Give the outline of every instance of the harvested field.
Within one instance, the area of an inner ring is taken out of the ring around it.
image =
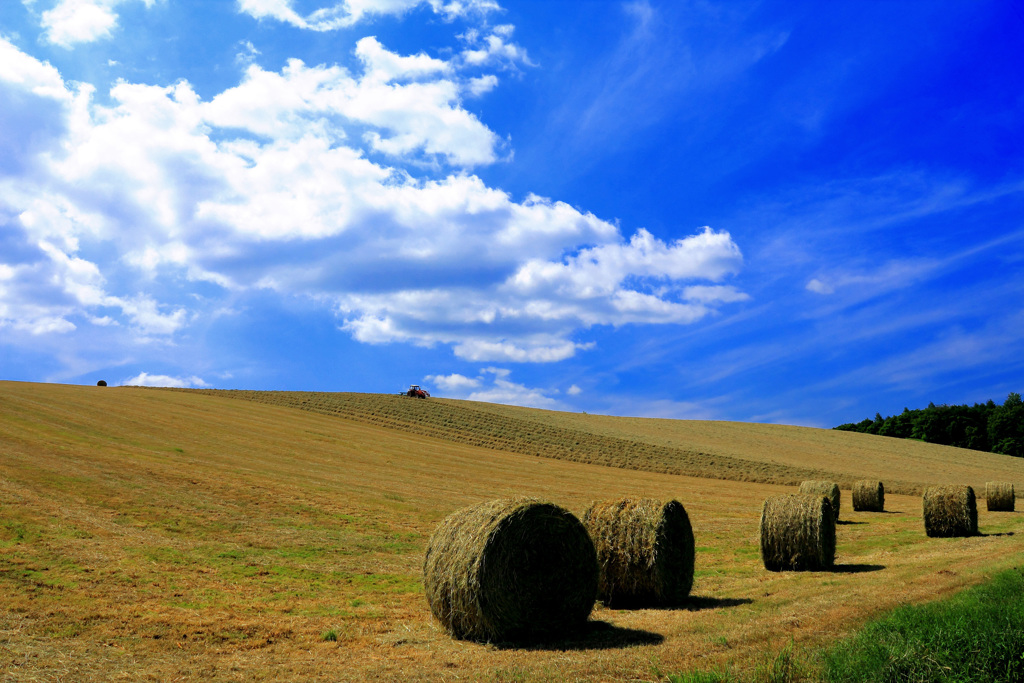
[[[885,513],[860,513],[854,523],[838,526],[836,564],[830,572],[774,573],[764,570],[758,554],[758,521],[763,500],[792,487],[616,469],[482,448],[337,417],[199,393],[0,382],[0,667],[6,680],[421,681],[656,680],[657,674],[732,663],[740,668],[756,664],[764,651],[791,642],[808,647],[828,642],[893,606],[941,597],[1024,560],[1024,515],[979,512],[979,537],[930,539],[922,533],[921,497],[888,494]],[[627,497],[685,501],[698,549],[691,600],[680,610],[593,610],[589,630],[569,641],[531,649],[501,648],[452,639],[431,617],[421,579],[427,540],[442,518],[467,505],[518,494],[551,501],[580,515],[593,500]],[[968,480],[1020,479],[988,476],[985,462]]]
[[[559,412],[493,404],[433,398],[426,401],[409,401],[400,396],[350,393],[184,390],[297,408],[403,432],[423,435],[462,444],[515,453],[645,471],[752,482],[797,485],[804,480],[827,479],[847,490],[868,471],[885,482],[886,492],[920,495],[925,487],[958,480],[983,491],[986,481],[1014,481],[1024,479],[1024,460],[1001,455],[873,435],[781,425],[617,417]]]

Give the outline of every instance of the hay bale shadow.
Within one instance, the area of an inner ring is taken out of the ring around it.
[[[861,525],[868,523],[864,521],[842,520],[837,520],[836,525]]]
[[[605,608],[621,611],[637,611],[641,610],[664,611],[687,611],[692,612],[728,608],[742,605],[751,604],[754,600],[747,598],[722,598],[691,596],[684,601],[673,605],[667,605],[650,602],[643,602],[625,605],[617,605]]]
[[[862,573],[880,571],[886,569],[885,565],[869,564],[836,564],[830,569],[834,573]]]
[[[618,649],[646,645],[659,645],[665,640],[664,635],[644,630],[619,627],[605,621],[591,620],[575,632],[561,637],[538,640],[494,643],[495,648],[503,650],[574,651]]]
[[[977,536],[982,537],[993,537],[1014,536],[1016,532],[1011,531],[1011,532],[984,533],[978,533]]]
[[[691,611],[699,611],[729,608],[753,603],[753,600],[749,598],[725,598],[703,597],[691,597],[688,604],[682,606],[682,608]]]

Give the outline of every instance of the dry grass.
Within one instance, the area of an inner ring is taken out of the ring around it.
[[[594,546],[581,522],[571,513],[555,505],[527,499],[487,501],[455,512],[443,521],[429,539],[424,564],[424,583],[427,601],[435,618],[455,637],[485,642],[530,641],[576,632],[584,625],[595,603],[598,584],[598,569]]]
[[[599,597],[608,607],[678,606],[686,600],[692,587],[694,575],[695,543],[690,521],[682,504],[677,501],[663,502],[651,499],[623,499],[614,501],[593,503],[584,514],[583,523],[594,542],[600,568]]]
[[[765,568],[771,571],[793,570],[802,571],[813,571],[828,570],[834,565],[836,549],[836,522],[831,503],[825,495],[801,493],[788,495],[772,496],[765,500],[762,510],[760,525],[760,545],[761,557]]]
[[[986,485],[986,506],[989,511],[1015,511],[1015,493],[1013,484],[1004,482],[988,482]]]
[[[873,480],[860,480],[854,483],[851,495],[853,511],[865,511],[880,512],[884,510],[884,502],[885,490],[882,482]]]
[[[347,419],[194,393],[0,382],[0,681],[200,680],[205,681],[519,680],[523,681],[654,680],[654,669],[671,672],[733,664],[754,667],[764,650],[792,641],[809,647],[830,641],[890,607],[943,596],[1022,561],[1023,516],[981,513],[981,536],[930,540],[921,533],[921,497],[888,494],[885,513],[866,513],[838,528],[836,565],[830,573],[766,573],[758,556],[758,515],[763,501],[788,487],[623,470],[475,447]],[[647,498],[684,500],[697,543],[693,594],[683,609],[620,611],[597,606],[589,631],[556,647],[508,649],[451,639],[433,620],[423,591],[422,568],[428,537],[442,519],[468,504],[520,495],[536,497],[581,513],[594,499]],[[968,481],[1007,480],[983,459],[976,471],[959,461]],[[892,444],[891,467],[900,469],[900,441],[876,438],[877,444]]]
[[[925,487],[957,480],[979,488],[989,480],[1014,481],[1024,477],[1024,459],[873,435],[781,425],[617,417],[559,412],[485,403],[433,398],[427,401],[408,401],[396,395],[308,392],[209,391],[218,395],[304,409],[377,426],[495,450],[646,471],[752,482],[796,485],[805,480],[826,479],[848,489],[867,470],[885,482],[888,492],[920,496]]]
[[[975,494],[971,486],[957,485],[930,487],[925,490],[922,500],[924,525],[928,537],[964,537],[976,535],[978,531],[978,517]]]

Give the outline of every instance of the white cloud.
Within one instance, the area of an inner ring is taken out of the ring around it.
[[[809,291],[824,295],[832,294],[835,290],[833,286],[827,284],[816,278],[812,278],[807,284],[805,288]]]
[[[117,22],[117,16],[106,2],[94,2],[87,0],[65,0],[54,8],[43,13],[42,24],[46,31],[46,37],[49,42],[68,48],[77,43],[93,41],[110,35]]]
[[[138,294],[128,297],[113,296],[107,293],[105,280],[97,264],[70,254],[50,242],[41,240],[34,245],[36,256],[34,261],[13,266],[0,264],[0,327],[7,326],[34,334],[67,333],[77,328],[68,318],[78,315],[97,326],[111,326],[115,321],[107,315],[89,315],[89,311],[107,311],[118,308],[134,331],[142,335],[171,335],[186,324],[187,314],[186,309],[164,306],[146,295]]]
[[[452,66],[443,60],[433,58],[423,53],[412,56],[401,56],[385,49],[377,39],[371,36],[360,39],[357,43],[355,53],[365,67],[368,79],[381,83],[386,83],[401,79],[414,79],[452,72]]]
[[[385,50],[373,37],[361,40],[356,48],[365,68],[361,78],[340,67],[309,67],[294,59],[279,73],[265,71],[257,66],[250,66],[241,85],[223,92],[191,114],[214,126],[244,130],[280,142],[315,137],[330,144],[341,141],[358,146],[348,131],[366,131],[361,135],[370,150],[399,159],[424,155],[465,167],[494,162],[498,157],[499,138],[460,104],[460,83],[443,75],[451,68],[444,62],[424,56],[403,57]],[[392,81],[416,77],[410,83]]]
[[[306,22],[291,6],[291,0],[238,0],[238,7],[240,12],[248,14],[257,19],[273,19],[305,28]]]
[[[579,344],[554,338],[545,341],[525,340],[521,339],[502,341],[492,341],[477,339],[469,339],[456,344],[454,348],[455,355],[468,361],[556,362],[574,356],[577,350],[590,348],[590,344]]]
[[[480,386],[481,382],[481,378],[472,378],[456,373],[448,375],[429,375],[425,377],[425,381],[433,383],[442,390],[449,391],[460,391],[474,388]]]
[[[477,378],[469,378],[459,374],[445,376],[429,375],[425,379],[434,383],[446,392],[447,397],[476,401],[550,409],[562,408],[561,403],[547,394],[556,393],[510,381],[511,371],[506,368],[494,367],[482,368]]]
[[[211,318],[235,306],[224,299],[262,290],[311,299],[338,313],[341,326],[360,342],[449,345],[457,357],[477,362],[556,362],[593,346],[579,335],[594,325],[692,323],[747,295],[722,281],[740,270],[743,257],[728,233],[706,228],[685,239],[665,241],[640,228],[628,240],[615,224],[564,203],[532,195],[518,202],[465,169],[498,160],[498,137],[459,104],[464,86],[459,65],[422,54],[403,57],[370,37],[357,44],[363,72],[291,60],[279,73],[251,65],[238,85],[204,101],[186,81],[163,87],[119,81],[105,105],[95,101],[91,87],[69,88],[50,65],[35,60],[0,38],[0,93],[11,93],[5,115],[19,122],[48,120],[48,135],[0,134],[0,225],[24,245],[18,257],[0,253],[11,275],[0,296],[6,326],[17,320],[42,334],[94,325],[135,338],[173,338],[201,316]],[[439,173],[423,173],[425,160]]]
[[[249,65],[253,63],[261,53],[250,40],[246,40],[238,42],[238,47],[239,51],[236,55],[235,59],[236,63]]]
[[[575,396],[580,395],[584,391],[577,385],[573,383],[568,389],[566,393],[571,396]]]
[[[835,304],[841,307],[867,300],[877,296],[904,289],[923,279],[931,277],[944,266],[943,261],[931,259],[901,259],[892,260],[880,265],[874,264],[858,269],[845,266],[811,279],[804,287],[809,291],[823,295],[837,295],[838,300]]]
[[[45,36],[47,41],[65,48],[70,48],[79,43],[86,43],[109,37],[118,24],[118,15],[115,11],[116,7],[131,0],[61,0],[53,8],[44,12],[41,17],[41,24],[45,31]],[[143,0],[148,8],[156,0]]]
[[[521,63],[527,66],[535,66],[530,60],[525,49],[509,40],[515,28],[511,25],[501,25],[491,29],[488,35],[484,35],[476,30],[467,31],[462,37],[469,46],[462,53],[461,57],[465,64],[472,66],[482,66],[488,64],[498,64],[509,66]]]
[[[530,260],[509,280],[509,286],[520,291],[552,291],[561,296],[585,298],[612,294],[619,290],[623,281],[629,276],[674,280],[698,278],[712,280],[719,280],[738,271],[743,259],[738,248],[727,232],[715,232],[706,227],[701,233],[675,242],[669,245],[657,239],[646,230],[640,229],[628,243],[614,243],[581,250],[579,254],[558,262]],[[701,298],[706,298],[706,289]]]
[[[257,19],[273,19],[300,28],[321,32],[330,31],[352,26],[365,18],[377,15],[400,15],[425,4],[448,21],[477,13],[483,15],[500,9],[499,5],[491,0],[457,0],[449,2],[438,0],[351,0],[323,6],[303,16],[294,9],[292,0],[238,0],[239,10]]]
[[[156,374],[152,375],[142,371],[140,374],[123,381],[122,386],[168,387],[178,388],[201,387],[207,387],[210,385],[197,376],[183,377],[176,377]]]
[[[475,98],[483,95],[497,87],[498,83],[498,79],[494,74],[489,74],[484,76],[469,79],[466,89],[467,93]]]
[[[19,87],[38,96],[62,100],[71,100],[64,82],[56,68],[46,62],[41,62],[22,52],[10,42],[0,38],[0,80],[11,86]]]

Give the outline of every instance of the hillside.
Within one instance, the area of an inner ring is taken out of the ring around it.
[[[507,681],[658,680],[661,674],[727,664],[746,669],[789,641],[809,649],[847,633],[865,620],[897,605],[943,596],[1024,560],[1024,514],[980,512],[981,536],[965,539],[927,539],[922,530],[920,497],[890,495],[884,513],[842,513],[835,571],[800,574],[765,572],[757,555],[758,518],[764,498],[793,487],[612,468],[474,446],[337,416],[192,392],[0,382],[0,681],[73,680],[299,681],[436,680]],[[423,596],[421,569],[426,542],[439,520],[463,505],[510,495],[528,495],[556,502],[579,514],[595,499],[649,496],[683,501],[698,539],[696,577],[691,603],[678,610],[612,610],[596,606],[589,631],[566,641],[528,650],[451,641],[432,621]],[[400,409],[472,411],[545,424],[598,437],[622,438],[634,422],[584,416],[564,416],[497,407],[409,399]],[[679,435],[659,421],[659,431],[644,432],[653,445],[667,446]],[[984,480],[989,471],[970,471],[970,480]]]
[[[781,425],[617,417],[560,412],[447,399],[417,400],[395,395],[344,393],[187,390],[305,410],[457,443],[509,452],[628,469],[730,480],[793,485],[807,479],[830,479],[847,489],[858,479],[873,478],[885,481],[886,491],[919,495],[925,486],[952,482],[969,483],[982,496],[986,481],[1024,481],[1024,459],[964,449],[855,433]]]

